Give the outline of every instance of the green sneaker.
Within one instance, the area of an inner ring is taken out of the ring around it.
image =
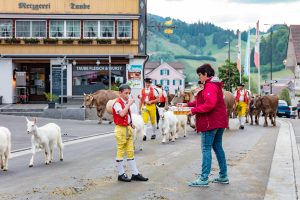
[[[223,178],[220,177],[216,178],[215,177],[212,181],[213,183],[228,184],[229,184],[229,180],[227,176]]]
[[[188,182],[188,186],[193,187],[208,187],[209,185],[209,181],[207,180],[203,180],[199,177],[197,180],[190,182]]]

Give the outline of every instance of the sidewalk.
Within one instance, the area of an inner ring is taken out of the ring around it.
[[[280,123],[280,128],[279,133],[276,144],[272,163],[269,180],[264,200],[298,200],[300,193],[300,160],[299,153],[296,142],[294,129],[292,125],[289,121],[281,119],[277,121]]]

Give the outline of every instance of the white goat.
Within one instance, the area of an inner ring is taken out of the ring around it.
[[[7,171],[8,169],[8,159],[10,155],[11,147],[11,135],[10,130],[4,127],[0,127],[0,165],[2,170]]]
[[[56,145],[60,150],[60,161],[63,161],[63,145],[61,135],[61,130],[59,126],[53,123],[50,123],[45,125],[41,127],[37,127],[36,123],[36,119],[35,117],[34,121],[29,121],[26,117],[27,125],[27,132],[28,134],[32,134],[31,140],[32,146],[32,157],[29,164],[29,167],[33,167],[34,157],[37,148],[40,149],[45,150],[45,164],[47,165],[52,162],[53,162],[53,150]]]
[[[173,112],[174,111],[165,111],[164,108],[158,108],[160,116],[159,124],[159,128],[161,135],[162,133],[163,140],[162,138],[162,143],[166,143],[166,140],[167,138],[173,142],[175,142],[175,138],[177,122],[178,121],[176,117]]]
[[[177,130],[175,138],[177,139],[178,138],[178,134],[180,131],[181,128],[182,130],[184,138],[185,137],[187,136],[186,132],[187,122],[188,118],[187,115],[176,115],[177,121]]]
[[[142,141],[144,134],[144,123],[143,119],[140,115],[133,113],[131,114],[132,118],[132,123],[135,127],[135,129],[133,129],[133,139],[135,149],[136,147],[141,151],[143,150],[142,145]]]

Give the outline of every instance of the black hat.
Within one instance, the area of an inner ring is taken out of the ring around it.
[[[200,81],[198,81],[198,85],[200,84],[204,84]]]
[[[152,79],[150,78],[146,78],[143,80],[147,83],[152,83]]]
[[[239,83],[238,86],[240,86],[244,87],[245,85],[243,83]]]
[[[156,86],[160,88],[163,86],[159,83],[157,83]]]

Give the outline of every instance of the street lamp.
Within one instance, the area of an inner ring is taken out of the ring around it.
[[[223,43],[228,44],[228,59],[230,64],[230,40],[227,41]]]
[[[273,65],[272,67],[273,64],[272,59],[273,61],[272,57],[273,51],[273,27],[275,25],[287,25],[285,24],[265,24],[263,25],[269,26],[271,27],[270,40],[270,44],[271,42],[270,47],[270,94],[272,94],[272,84],[273,86],[272,79],[272,69]]]
[[[230,92],[231,90],[231,75],[230,71],[231,73],[230,64],[230,49],[231,51],[230,46],[230,40],[228,39],[229,40],[223,43],[228,44],[228,57],[229,65],[228,74],[229,78],[228,81],[229,87],[228,88]]]

